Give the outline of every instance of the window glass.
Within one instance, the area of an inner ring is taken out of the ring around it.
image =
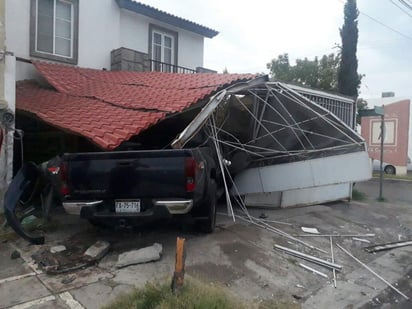
[[[54,12],[54,0],[38,0],[38,13],[40,17],[40,15],[47,16],[53,16]]]
[[[55,45],[55,49],[56,49],[55,53],[59,55],[70,57],[71,55],[71,41],[66,39],[60,38],[56,38]]]
[[[161,46],[155,45],[154,48],[154,60],[159,61],[161,61]]]
[[[66,21],[56,20],[56,31],[55,36],[58,37],[64,38],[70,40],[71,38],[71,23]]]
[[[72,20],[71,13],[72,4],[62,1],[57,1],[56,4],[56,18],[65,20],[70,21]]]
[[[161,45],[161,34],[157,33],[154,33],[154,44]]]
[[[164,43],[165,47],[171,48],[172,46],[172,38],[167,36],[165,36],[164,39]]]
[[[164,51],[164,62],[170,64],[172,64],[172,50],[169,48],[165,48]]]
[[[72,48],[73,32],[72,28],[73,16],[73,5],[71,2],[59,0],[36,0],[37,5],[36,42],[36,51],[43,52],[58,56],[72,57]]]
[[[52,53],[53,51],[53,8],[54,4],[53,0],[38,0],[38,7],[37,30],[37,49],[40,51]]]

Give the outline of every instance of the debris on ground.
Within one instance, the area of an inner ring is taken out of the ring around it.
[[[320,233],[317,229],[317,228],[304,227],[302,226],[301,228],[303,232],[311,234],[320,234]]]
[[[11,253],[11,256],[10,256],[12,260],[14,260],[20,258],[21,255],[19,251],[15,250]]]
[[[76,276],[72,275],[74,276],[68,276],[64,277],[61,281],[62,284],[69,284],[75,280],[76,278]]]
[[[155,243],[151,246],[147,247],[122,253],[118,256],[118,260],[115,267],[120,268],[125,267],[131,265],[145,263],[160,260],[162,252],[162,245],[158,243]]]
[[[377,277],[379,279],[389,286],[392,289],[407,300],[409,300],[409,297],[403,293],[389,282],[381,276],[378,274],[368,266],[353,255],[347,250],[343,247],[338,244],[335,245],[339,248],[349,256],[352,258],[367,270]]]
[[[259,216],[260,219],[267,219],[268,217],[265,213],[261,213]]]
[[[328,276],[326,274],[319,271],[304,264],[300,263],[299,262],[299,266],[301,266],[301,267],[318,275],[328,279]]]
[[[64,245],[62,244],[51,248],[46,246],[36,252],[32,256],[33,260],[39,265],[39,268],[49,274],[60,274],[78,270],[95,264],[109,251],[109,243],[105,241],[98,241],[93,244],[89,241],[78,239],[75,236],[74,238],[64,241]],[[64,246],[66,250],[62,250]]]
[[[85,251],[84,256],[89,257],[92,259],[96,260],[100,260],[102,257],[106,255],[109,250],[110,247],[110,243],[106,241],[103,241],[99,240],[91,246]]]
[[[401,247],[408,246],[412,245],[412,241],[405,241],[401,242],[395,242],[383,244],[376,245],[364,248],[367,252],[371,253],[388,250]]]
[[[295,250],[285,247],[278,245],[274,245],[275,249],[278,249],[288,254],[308,261],[318,265],[326,267],[326,268],[335,269],[339,271],[343,268],[341,267],[343,266],[333,263],[327,261]]]
[[[63,245],[56,245],[58,246],[54,246],[50,248],[50,251],[52,254],[62,252],[66,250],[66,247]]]
[[[366,243],[370,243],[370,241],[369,240],[355,237],[352,237],[352,241],[353,240]]]

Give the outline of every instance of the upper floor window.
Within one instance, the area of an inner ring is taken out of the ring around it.
[[[76,64],[77,62],[78,28],[78,0],[31,0],[31,29],[30,48],[31,55],[48,59]]]
[[[152,66],[152,71],[171,72],[175,72],[177,64],[177,33],[164,29],[150,25],[150,42]]]

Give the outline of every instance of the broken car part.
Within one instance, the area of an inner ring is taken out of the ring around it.
[[[376,252],[398,248],[412,245],[412,241],[404,241],[402,242],[396,242],[383,244],[377,245],[372,246],[364,248],[365,250],[366,251],[370,253]]]
[[[30,205],[35,189],[40,177],[40,172],[37,166],[33,163],[26,163],[19,171],[14,178],[5,195],[4,202],[4,209],[8,224],[18,235],[34,244],[44,244],[44,236],[33,235],[24,231],[20,221],[32,214],[36,209]],[[19,217],[18,211],[23,211],[23,214]],[[27,205],[27,207],[22,207],[23,205]]]
[[[329,277],[325,274],[319,271],[304,264],[300,263],[299,262],[299,266],[301,266],[301,267],[314,273],[325,278],[327,278]]]
[[[351,257],[366,269],[382,281],[386,284],[396,292],[407,300],[410,298],[395,287],[389,282],[378,274],[368,266],[353,255],[347,250],[343,247],[338,244],[336,244],[338,248],[339,248],[344,252]]]
[[[275,245],[274,248],[285,252],[290,255],[301,258],[316,264],[332,269],[341,270],[342,266],[337,264],[326,261],[316,257],[312,256],[306,254],[289,248],[278,245]]]

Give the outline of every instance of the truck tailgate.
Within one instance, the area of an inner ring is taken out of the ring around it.
[[[70,192],[70,199],[115,199],[141,198],[186,197],[190,194],[186,191],[185,165],[186,159],[192,157],[191,150],[162,150],[160,151],[135,151],[98,153],[68,154],[64,156],[64,161],[67,162],[67,173]]]

